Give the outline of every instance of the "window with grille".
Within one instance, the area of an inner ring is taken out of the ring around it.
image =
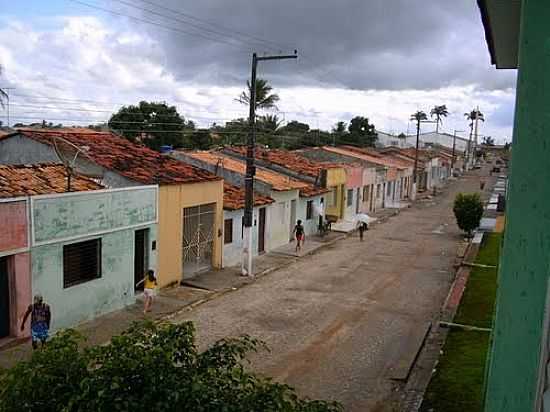
[[[229,244],[233,242],[233,219],[225,219],[224,224],[224,244]]]
[[[348,189],[347,194],[347,205],[348,207],[353,205],[353,189]]]
[[[86,241],[63,246],[63,279],[64,289],[75,285],[93,280],[101,277],[101,239],[94,239]]]
[[[313,201],[311,200],[309,201],[307,201],[306,208],[306,220],[309,220],[313,218]]]

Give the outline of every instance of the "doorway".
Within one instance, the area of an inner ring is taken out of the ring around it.
[[[358,214],[359,214],[360,210],[360,188],[357,188],[356,191],[356,209],[355,213]]]
[[[265,252],[265,235],[266,213],[266,208],[260,208],[259,211],[258,237],[258,253],[260,254],[264,252]]]
[[[143,291],[144,287],[143,283],[136,285],[144,278],[145,272],[148,268],[147,253],[148,237],[149,229],[141,229],[135,231],[134,254],[134,286],[135,292]]]
[[[214,250],[216,205],[214,203],[185,208],[183,210],[183,246],[182,273],[189,275],[212,269],[212,259]]]
[[[6,337],[10,335],[10,288],[9,282],[8,264],[8,257],[0,257],[0,338]]]
[[[290,229],[289,240],[293,240],[293,234],[294,226],[296,223],[296,200],[291,200],[290,219]]]

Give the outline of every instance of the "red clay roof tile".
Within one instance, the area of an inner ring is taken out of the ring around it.
[[[218,176],[193,166],[163,155],[144,146],[138,145],[111,132],[98,132],[91,130],[78,128],[72,129],[68,128],[55,130],[47,129],[34,129],[24,128],[3,138],[19,134],[43,143],[52,144],[56,135],[78,146],[87,148],[86,155],[95,163],[130,179],[145,184],[175,184],[194,183],[206,181],[221,180]]]
[[[37,195],[67,192],[68,184],[68,177],[65,166],[58,164],[35,164],[33,165],[0,165],[0,198]],[[72,174],[71,179],[71,192],[103,189],[103,186],[88,178]]]
[[[236,186],[226,183],[224,183],[224,209],[229,210],[234,210],[243,209],[245,206],[245,192],[244,188],[240,188]],[[272,198],[255,193],[254,196],[254,206],[261,206],[269,204],[275,202]]]

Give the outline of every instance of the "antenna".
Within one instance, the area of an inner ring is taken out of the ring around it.
[[[68,178],[67,183],[67,191],[71,192],[71,178],[77,174],[92,178],[94,180],[99,183],[103,180],[103,172],[101,168],[95,165],[91,159],[86,154],[89,150],[89,146],[84,146],[80,147],[59,136],[53,136],[53,144],[54,150],[61,163],[63,164],[66,170]],[[88,161],[82,162],[83,159]]]

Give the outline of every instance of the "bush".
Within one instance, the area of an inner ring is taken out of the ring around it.
[[[455,199],[453,209],[459,228],[465,232],[469,236],[471,236],[473,231],[479,226],[483,213],[483,204],[478,193],[467,194],[459,193]]]
[[[0,412],[40,411],[89,412],[104,411],[221,411],[228,412],[251,411],[330,412],[342,410],[339,404],[298,398],[293,388],[246,371],[244,365],[247,354],[265,347],[263,343],[247,336],[233,339],[222,339],[200,354],[195,345],[195,332],[192,322],[159,325],[150,322],[135,325],[120,336],[114,337],[109,344],[85,349],[80,348],[81,337],[74,331],[65,331],[52,338],[45,348],[34,353],[30,361],[21,363],[0,374]]]

